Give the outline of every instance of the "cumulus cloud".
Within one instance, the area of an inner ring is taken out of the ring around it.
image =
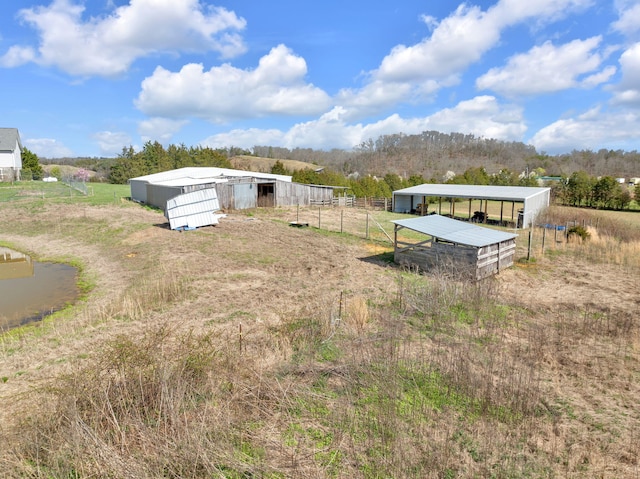
[[[138,125],[138,130],[143,142],[152,141],[158,141],[161,143],[168,143],[176,132],[178,132],[183,126],[187,124],[187,121],[178,121],[165,118],[151,118],[141,121]]]
[[[296,124],[287,131],[275,130],[234,130],[230,132],[211,136],[202,142],[206,146],[219,147],[232,145],[250,149],[257,144],[267,144],[289,148],[304,147],[320,149],[340,148],[349,149],[371,138],[402,132],[408,134],[417,134],[426,130],[435,130],[443,132],[467,132],[483,137],[501,139],[507,141],[521,141],[526,128],[521,109],[517,107],[501,104],[492,96],[480,96],[473,99],[461,102],[453,108],[442,110],[430,116],[406,119],[394,114],[378,121],[365,124],[348,122],[349,114],[343,107],[336,107],[316,120]]]
[[[602,39],[599,35],[585,40],[575,40],[560,46],[556,46],[547,41],[543,45],[534,47],[526,53],[515,55],[509,59],[506,66],[499,68],[493,68],[477,79],[476,86],[480,89],[489,89],[507,96],[528,95],[544,93],[550,93],[580,86],[592,87],[600,82],[607,81],[615,72],[615,68],[609,67],[581,80],[579,76],[598,70],[603,60],[603,55],[596,51]]]
[[[30,46],[14,46],[2,57],[4,66],[14,66],[31,60],[46,66],[54,66],[72,75],[83,76],[113,76],[125,72],[136,59],[160,52],[176,53],[181,51],[218,52],[223,58],[229,58],[244,52],[246,48],[239,33],[245,26],[245,21],[234,13],[220,7],[206,7],[197,0],[130,0],[129,4],[116,8],[108,16],[83,19],[84,6],[68,0],[55,0],[48,6],[38,6],[21,10],[19,18],[39,31],[40,43],[36,51]]]
[[[113,156],[122,153],[122,149],[132,145],[132,139],[127,133],[121,132],[101,131],[94,134],[92,137],[98,144],[102,156]]]
[[[576,10],[582,10],[593,4],[593,0],[503,0],[486,10],[463,3],[449,16],[439,22],[431,16],[423,16],[423,20],[432,34],[413,45],[397,45],[383,59],[377,69],[369,73],[370,83],[359,90],[347,90],[341,93],[348,101],[346,105],[351,106],[351,115],[356,118],[358,106],[363,108],[363,115],[376,109],[382,110],[402,95],[404,100],[411,98],[429,99],[441,88],[458,84],[460,76],[470,65],[480,60],[485,53],[498,44],[504,29],[523,22],[545,23],[557,20]],[[374,96],[370,94],[373,87],[381,94]]]
[[[73,151],[64,145],[55,139],[44,138],[38,139],[28,139],[24,140],[24,143],[27,148],[38,156],[44,158],[56,158],[73,157]]]
[[[268,115],[314,115],[326,110],[331,102],[326,92],[304,81],[307,70],[305,59],[293,54],[285,45],[279,45],[260,59],[258,67],[253,70],[242,70],[226,64],[205,71],[202,64],[187,64],[178,72],[171,72],[161,67],[156,68],[153,74],[142,82],[142,89],[135,103],[138,108],[147,115],[177,119],[193,116],[221,124],[234,119],[262,117]]]
[[[620,0],[616,2],[619,18],[612,24],[612,28],[617,31],[628,37],[637,37],[638,33],[640,33],[640,3],[636,0]]]
[[[640,43],[636,43],[623,52],[619,60],[621,67],[622,78],[619,84],[614,88],[614,96],[612,100],[613,104],[624,104],[637,107],[640,106]]]
[[[615,149],[622,148],[628,143],[637,140],[637,133],[640,129],[640,117],[637,113],[629,111],[602,112],[599,107],[595,107],[575,117],[561,119],[541,129],[531,138],[530,143],[535,146],[537,150],[555,153],[577,149],[591,149],[610,148]]]
[[[19,66],[34,60],[36,57],[36,53],[32,48],[28,47],[16,46],[12,46],[0,59],[0,66],[10,68]]]

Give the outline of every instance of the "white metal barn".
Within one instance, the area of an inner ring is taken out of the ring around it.
[[[291,176],[212,167],[188,167],[129,179],[132,200],[165,209],[168,200],[178,195],[205,189],[215,189],[221,210],[235,210],[262,207],[308,205],[313,201],[332,201],[334,188],[329,186],[294,184]]]
[[[468,218],[472,220],[473,200],[480,201],[481,218],[486,221],[487,216],[487,200],[501,201],[500,223],[504,223],[506,218],[510,217],[512,222],[519,227],[528,227],[532,224],[539,213],[550,204],[550,187],[526,187],[448,184],[425,184],[398,190],[393,192],[393,212],[408,213],[419,211],[421,206],[427,204],[427,198],[435,197],[439,199],[438,207],[441,203],[442,198],[468,199]],[[504,203],[511,203],[510,211],[504,211]],[[518,215],[515,214],[515,204],[520,204]],[[451,212],[451,216],[455,216],[455,210]],[[455,201],[451,206],[455,209]],[[442,214],[440,208],[437,214]]]
[[[18,129],[14,128],[0,128],[0,181],[9,181],[20,180],[20,173],[22,169],[22,160],[21,153],[22,147]]]
[[[434,271],[456,277],[477,280],[496,274],[513,265],[516,247],[515,239],[518,235],[475,225],[468,222],[460,221],[438,215],[431,215],[414,218],[394,221],[394,262],[424,271]],[[420,241],[401,239],[401,233],[404,228],[426,235],[427,239]]]

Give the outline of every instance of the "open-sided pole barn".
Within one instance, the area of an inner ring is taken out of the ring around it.
[[[479,280],[497,273],[513,264],[516,246],[515,239],[518,235],[483,227],[438,215],[431,215],[421,217],[394,221],[394,262],[424,271],[436,271],[467,279]],[[412,242],[401,238],[399,233],[405,228],[426,235],[425,240]]]
[[[472,205],[473,200],[479,200],[480,204],[477,216],[485,223],[488,216],[487,207],[487,201],[499,201],[501,205],[499,222],[503,225],[510,214],[511,221],[516,227],[530,227],[539,213],[550,204],[550,187],[521,187],[476,185],[438,184],[424,184],[399,190],[393,192],[393,211],[403,213],[416,212],[426,214],[427,198],[438,198],[438,214],[442,214],[441,207],[442,199],[468,199],[468,219],[473,220]],[[453,218],[455,215],[455,202],[451,202],[452,209],[449,213]],[[515,204],[522,205],[518,212],[517,218],[515,214]],[[505,202],[507,207],[505,212]]]

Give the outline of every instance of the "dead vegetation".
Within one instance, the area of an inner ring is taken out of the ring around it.
[[[87,301],[36,326],[4,334],[0,343],[0,465],[6,477],[224,477],[228,478],[381,477],[449,478],[484,477],[639,477],[640,414],[635,404],[640,390],[640,333],[636,316],[638,270],[607,255],[626,253],[612,248],[595,262],[582,244],[567,244],[527,264],[480,283],[461,283],[404,271],[386,262],[385,245],[370,246],[365,239],[294,228],[263,215],[231,215],[218,226],[181,234],[165,229],[160,214],[127,205],[79,210],[61,205],[0,222],[4,240],[44,255],[72,255],[82,262],[95,287]]]

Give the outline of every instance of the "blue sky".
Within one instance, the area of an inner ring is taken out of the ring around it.
[[[171,145],[251,148],[256,145],[325,149],[348,149],[385,134],[416,134],[429,129],[532,144],[541,153],[555,154],[585,149],[640,150],[640,0],[507,0],[458,3],[451,1],[326,0],[322,2],[281,1],[135,0],[24,0],[0,2],[0,77],[2,81],[1,126],[19,128],[23,144],[43,158],[70,156],[115,156],[130,145],[139,150],[149,140]]]

